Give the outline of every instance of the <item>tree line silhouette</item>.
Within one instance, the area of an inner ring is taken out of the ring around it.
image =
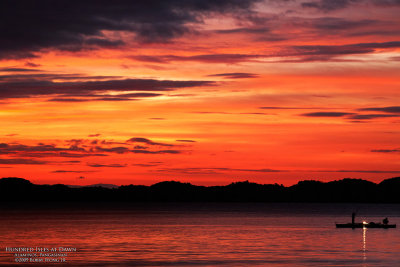
[[[58,201],[77,202],[115,201],[132,202],[198,202],[202,201],[209,202],[355,202],[400,203],[400,177],[387,179],[378,184],[366,180],[345,178],[345,179],[326,182],[311,180],[300,181],[295,185],[287,187],[277,184],[259,184],[246,181],[242,182],[235,182],[225,186],[200,186],[174,181],[164,181],[150,186],[138,185],[124,185],[114,188],[109,188],[98,186],[70,187],[62,184],[48,185],[36,185],[25,179],[12,177],[0,179],[0,202],[26,201],[33,202],[54,202]]]

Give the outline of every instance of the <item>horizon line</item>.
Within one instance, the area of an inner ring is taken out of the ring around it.
[[[238,183],[245,183],[261,185],[277,185],[285,187],[289,187],[297,185],[301,182],[317,182],[325,184],[332,182],[337,182],[345,180],[360,180],[372,183],[378,185],[384,181],[393,179],[400,178],[400,176],[396,176],[398,177],[394,177],[383,179],[379,182],[374,182],[366,179],[360,178],[353,178],[347,177],[339,179],[336,179],[328,181],[323,181],[314,179],[310,179],[300,180],[296,183],[291,185],[285,185],[277,183],[261,183],[253,182],[249,180],[233,181],[228,184],[220,185],[200,185],[194,184],[190,182],[184,182],[176,180],[165,180],[154,183],[150,185],[136,184],[122,184],[120,185],[108,183],[100,183],[83,185],[65,184],[61,183],[49,184],[44,183],[44,184],[33,183],[31,180],[25,178],[17,177],[4,177],[0,178],[0,180],[7,179],[22,179],[28,181],[32,184],[37,185],[50,185],[48,186],[57,185],[63,185],[69,187],[90,187],[97,186],[102,187],[101,185],[121,187],[122,186],[144,186],[149,187],[153,186],[157,184],[168,182],[173,182],[183,184],[189,184],[193,186],[204,187],[208,187],[227,186]],[[107,186],[103,188],[108,188]]]

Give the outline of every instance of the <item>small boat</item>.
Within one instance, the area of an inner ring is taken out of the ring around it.
[[[396,228],[396,224],[388,224],[369,222],[371,223],[362,222],[364,223],[352,223],[340,224],[336,224],[336,228],[375,228],[385,228],[383,229],[392,228]]]
[[[383,219],[383,222],[381,223],[369,222],[369,223],[364,221],[361,223],[355,223],[355,214],[353,211],[352,216],[352,221],[351,223],[339,224],[337,222],[336,227],[337,228],[381,228],[385,228],[383,229],[392,228],[396,228],[396,224],[389,224],[389,220],[387,218]]]

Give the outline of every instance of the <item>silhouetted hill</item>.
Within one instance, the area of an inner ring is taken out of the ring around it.
[[[400,177],[396,177],[388,179],[387,179],[378,184],[380,194],[382,195],[382,198],[384,198],[386,202],[399,202],[399,198],[400,193],[399,188],[400,190]]]
[[[34,191],[34,187],[36,186],[29,181],[25,179],[13,177],[6,177],[8,178],[4,178],[0,179],[0,197],[1,199],[5,199],[5,197],[12,195],[16,197],[22,197],[25,195],[29,194]]]
[[[200,186],[174,181],[164,181],[150,186],[136,185],[127,185],[109,188],[101,186],[94,186],[72,187],[60,184],[52,185],[36,185],[25,179],[11,177],[0,179],[0,202],[21,201],[40,201],[45,202],[68,201],[78,202],[83,201],[102,201],[149,202],[153,201],[162,202],[185,202],[200,201],[223,202],[348,202],[385,202],[400,203],[400,176],[385,180],[378,184],[366,180],[349,178],[328,182],[324,182],[312,180],[300,181],[295,185],[288,187],[276,184],[260,184],[248,182],[237,182],[224,186]]]
[[[3,186],[5,186],[9,188],[22,188],[31,187],[33,184],[28,180],[22,178],[12,177],[8,177],[0,179],[0,187]]]
[[[393,177],[395,178],[390,178],[382,181],[382,182],[378,185],[387,187],[396,186],[400,186],[400,177]]]
[[[301,181],[297,184],[289,188],[291,200],[294,201],[317,202],[323,201],[324,202],[381,202],[378,197],[379,193],[378,186],[374,183],[366,180],[345,178],[346,179],[332,181],[326,183],[318,181]]]

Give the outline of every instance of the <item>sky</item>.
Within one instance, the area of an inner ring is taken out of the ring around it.
[[[21,177],[39,184],[139,184],[150,185],[168,179],[200,185],[222,185],[245,180],[258,183],[292,185],[301,180],[314,180],[328,181],[345,178],[361,178],[376,182],[400,175],[400,0],[178,0],[116,1],[17,0],[0,2],[0,177]]]

